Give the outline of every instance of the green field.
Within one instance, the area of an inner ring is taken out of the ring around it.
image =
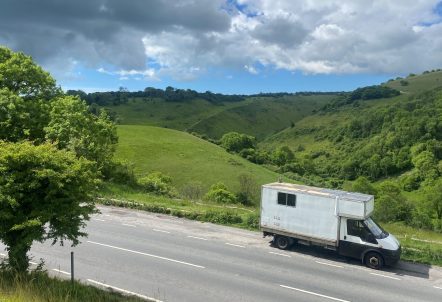
[[[278,180],[279,174],[270,171],[262,167],[249,162],[241,157],[230,154],[220,147],[184,132],[168,129],[148,126],[120,125],[118,129],[119,141],[115,158],[120,161],[134,163],[136,175],[142,176],[154,171],[160,171],[172,177],[174,186],[178,189],[189,182],[200,181],[206,191],[213,183],[222,182],[235,191],[238,187],[238,176],[242,174],[251,174],[259,184],[273,182]]]

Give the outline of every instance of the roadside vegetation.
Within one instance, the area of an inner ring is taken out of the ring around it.
[[[131,302],[140,301],[146,301],[135,297],[125,296],[115,292],[104,291],[95,287],[76,282],[72,285],[71,281],[48,277],[47,273],[40,271],[35,271],[25,275],[17,275],[7,271],[0,271],[0,301],[5,302],[56,302],[63,301],[82,302],[86,301],[107,302],[114,302],[127,301]]]

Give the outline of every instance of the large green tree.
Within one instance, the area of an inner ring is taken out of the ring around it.
[[[48,239],[61,240],[69,239],[76,245],[80,236],[85,235],[81,230],[85,222],[95,210],[93,198],[100,173],[111,161],[117,139],[115,126],[104,111],[97,115],[92,114],[85,103],[77,97],[67,96],[57,87],[54,79],[28,56],[0,46],[0,240],[7,246],[10,265],[19,272],[27,271],[28,263],[27,253],[34,242]]]
[[[83,158],[78,159],[73,152],[57,149],[52,145],[47,143],[37,146],[29,142],[12,143],[0,142],[0,239],[7,247],[10,266],[19,272],[24,272],[28,267],[28,260],[27,253],[30,249],[34,241],[43,241],[47,239],[52,239],[54,244],[57,240],[70,240],[77,245],[79,237],[86,234],[81,230],[89,216],[95,211],[93,199],[98,180],[94,163]]]

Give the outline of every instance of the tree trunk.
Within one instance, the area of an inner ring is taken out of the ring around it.
[[[26,253],[30,250],[31,246],[25,243],[21,240],[21,236],[17,236],[9,242],[8,247],[8,256],[9,260],[8,261],[9,265],[15,272],[20,273],[26,272],[29,266],[29,259]]]

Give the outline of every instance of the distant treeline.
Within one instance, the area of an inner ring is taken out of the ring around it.
[[[118,105],[126,103],[131,98],[161,98],[167,101],[174,102],[183,102],[195,99],[203,99],[213,103],[236,102],[244,100],[245,96],[243,95],[226,95],[218,93],[214,93],[207,91],[202,93],[189,89],[179,89],[169,86],[164,90],[151,87],[147,87],[143,91],[129,92],[126,88],[122,87],[117,91],[102,92],[86,93],[81,90],[68,90],[66,94],[73,95],[78,95],[89,104],[93,104],[94,103],[101,106],[110,105]]]
[[[400,91],[386,86],[377,85],[373,85],[357,89],[349,93],[342,93],[339,98],[336,99],[323,107],[321,111],[331,111],[348,104],[352,104],[357,107],[359,100],[368,100],[394,97],[400,95]]]
[[[247,97],[271,97],[278,98],[286,96],[300,96],[323,95],[346,95],[349,93],[341,92],[303,92],[289,93],[285,92],[269,93],[263,93],[248,95],[230,95],[215,93],[209,91],[203,92],[199,92],[189,89],[179,89],[169,86],[165,90],[151,87],[147,87],[143,91],[129,92],[126,88],[122,87],[117,91],[87,93],[81,90],[68,90],[67,95],[76,95],[90,104],[94,103],[101,106],[112,105],[118,105],[126,103],[131,98],[160,98],[172,102],[183,102],[195,99],[203,99],[214,104],[228,102],[237,102],[242,101]]]
[[[302,96],[323,95],[338,95],[336,96],[348,94],[347,92],[318,92],[306,91],[304,92],[297,92],[293,93],[283,92],[265,93],[261,93],[249,95],[247,96],[252,97],[273,97],[275,98],[287,96]]]

